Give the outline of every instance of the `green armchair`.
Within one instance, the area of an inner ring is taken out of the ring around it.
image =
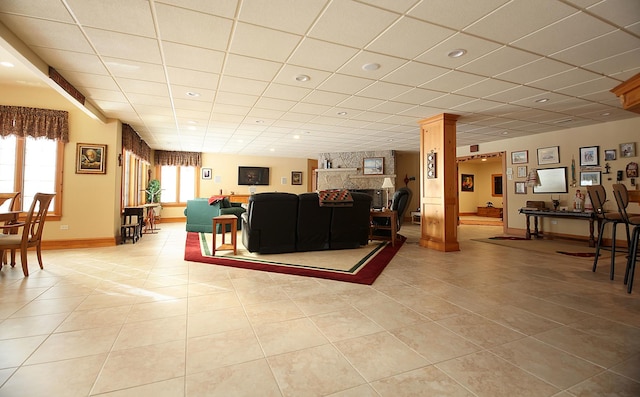
[[[241,230],[240,215],[246,211],[243,207],[241,203],[232,203],[226,198],[210,205],[208,198],[197,198],[192,200],[188,200],[184,213],[186,217],[186,232],[199,232],[212,233],[213,228],[212,223],[212,218],[216,216],[231,214],[238,216],[237,230]],[[221,233],[220,225],[218,225],[217,233]],[[230,232],[230,225],[227,225],[227,232]]]

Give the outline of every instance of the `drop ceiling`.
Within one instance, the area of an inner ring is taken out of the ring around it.
[[[640,72],[640,0],[359,0],[1,0],[0,7],[0,61],[15,62],[15,68],[0,67],[1,84],[50,85],[41,65],[52,66],[86,96],[89,110],[131,125],[153,149],[308,158],[317,158],[319,153],[386,150],[419,151],[419,120],[442,113],[459,114],[457,140],[459,147],[639,116],[624,110],[610,89]],[[447,55],[460,48],[465,54],[456,58]]]

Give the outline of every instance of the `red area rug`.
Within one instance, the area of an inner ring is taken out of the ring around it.
[[[202,233],[190,232],[187,235],[184,259],[188,261],[240,268],[327,279],[354,283],[371,285],[381,273],[398,251],[406,240],[406,237],[399,235],[394,248],[389,242],[372,242],[365,248],[352,250],[314,251],[302,253],[271,255],[263,255],[248,253],[238,238],[238,255],[233,255],[232,251],[222,251],[216,256],[210,256],[206,235]],[[279,261],[278,257],[285,258],[294,256],[299,259],[299,263]],[[324,255],[332,255],[323,265],[318,265],[318,258]],[[309,263],[317,263],[314,265],[305,264],[305,256],[310,259]],[[354,259],[355,252],[358,256]]]

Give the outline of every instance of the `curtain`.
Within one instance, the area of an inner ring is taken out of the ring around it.
[[[16,135],[20,137],[25,137],[30,136],[34,138],[45,137],[52,140],[58,140],[68,144],[69,138],[69,133],[68,112],[66,111],[12,106],[0,106],[0,136]]]
[[[129,151],[133,153],[144,161],[151,162],[151,150],[144,140],[142,140],[138,134],[131,126],[127,124],[122,124],[122,145],[124,149]]]
[[[155,153],[155,164],[162,166],[188,166],[201,167],[201,153],[195,152],[164,151],[156,150]]]

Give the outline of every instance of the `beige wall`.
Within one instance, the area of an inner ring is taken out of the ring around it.
[[[604,149],[617,149],[617,160],[609,161],[611,167],[611,174],[602,176],[602,184],[606,190],[609,201],[606,208],[616,210],[616,206],[612,194],[612,185],[615,181],[615,171],[624,169],[629,162],[640,162],[640,157],[620,159],[619,143],[634,142],[640,151],[640,117],[553,132],[480,144],[480,152],[470,153],[469,146],[459,147],[457,151],[458,157],[506,151],[507,159],[507,167],[513,170],[513,179],[506,181],[506,195],[503,199],[508,207],[508,230],[515,233],[523,233],[525,226],[525,216],[518,213],[519,209],[525,206],[527,200],[542,200],[551,208],[551,194],[534,194],[528,186],[526,195],[514,195],[514,182],[526,180],[517,176],[517,165],[511,164],[511,151],[528,150],[528,171],[532,168],[549,168],[561,166],[567,167],[569,183],[571,178],[571,159],[576,158],[576,176],[579,182],[580,175],[579,154],[580,147],[599,146],[600,164],[604,168]],[[586,222],[579,220],[559,219],[543,218],[543,227],[546,232],[579,236],[588,236],[588,227]],[[559,146],[560,164],[537,166],[537,149],[551,146]],[[577,189],[585,190],[585,187],[576,186],[568,188],[568,194],[560,194],[561,206],[570,205]],[[630,203],[631,212],[640,212],[640,208],[637,203]],[[630,185],[629,179],[625,177],[622,182],[630,189],[637,189]]]
[[[117,155],[120,151],[121,139],[121,124],[117,121],[102,122],[92,119],[54,91],[44,88],[5,85],[0,87],[0,104],[65,110],[70,113],[70,142],[65,146],[63,183],[62,216],[60,220],[48,223],[44,233],[45,240],[63,241],[100,240],[114,241],[119,232],[120,168],[117,164]],[[508,158],[506,166],[514,171],[514,179],[506,181],[506,195],[502,200],[508,208],[508,229],[516,233],[523,232],[525,225],[524,216],[518,214],[518,209],[524,206],[527,200],[543,200],[550,204],[551,198],[548,194],[533,194],[529,188],[527,195],[514,195],[514,181],[525,179],[516,177],[516,167],[510,163],[511,151],[529,150],[528,168],[537,168],[536,148],[560,145],[560,164],[552,166],[570,166],[572,156],[579,160],[579,148],[585,146],[600,146],[600,164],[604,166],[603,149],[617,149],[618,159],[610,162],[612,175],[603,175],[603,183],[611,200],[611,187],[615,180],[615,171],[624,169],[630,161],[640,162],[640,157],[620,159],[619,143],[635,142],[640,152],[640,117],[560,131],[481,144],[479,154],[506,151]],[[219,175],[222,180],[201,180],[200,198],[216,194],[222,189],[224,193],[249,194],[248,186],[237,186],[237,169],[239,165],[271,167],[271,186],[256,187],[257,192],[267,191],[306,192],[309,175],[307,159],[222,155],[205,152],[202,166],[212,168],[214,177]],[[95,143],[107,145],[107,173],[103,175],[75,174],[76,143]],[[419,153],[398,152],[396,186],[403,186],[405,173],[418,179],[408,185],[414,192],[414,199],[419,196]],[[558,219],[555,225],[546,218],[543,223],[544,229],[549,232],[586,236],[588,232],[584,221]],[[303,185],[290,185],[291,171],[303,171]],[[183,208],[164,208],[163,217],[181,217]],[[575,193],[576,188],[570,188],[568,194],[561,195],[561,205],[567,205]],[[498,205],[499,199],[486,199],[484,193],[475,199],[476,206],[491,201]],[[469,146],[457,149],[459,157],[470,155]],[[640,212],[639,204],[631,203],[631,211]],[[465,212],[466,204],[461,199],[461,211]],[[614,209],[614,203],[610,200],[607,207]],[[68,225],[68,230],[61,230],[61,225]],[[286,185],[280,182],[284,176],[287,180]],[[625,177],[624,181],[630,189],[629,180]],[[416,201],[410,208],[419,206]]]
[[[120,149],[120,123],[116,121],[105,123],[93,119],[78,109],[55,91],[45,88],[5,85],[0,85],[0,104],[5,105],[64,110],[69,112],[69,143],[65,145],[62,202],[62,218],[58,221],[48,221],[44,231],[44,240],[51,240],[113,239],[119,229],[119,200],[114,199],[120,195],[120,173],[116,160],[116,156]],[[107,144],[107,173],[103,175],[75,173],[76,143]],[[62,230],[61,225],[69,226],[67,230]]]
[[[396,151],[396,172],[397,174],[395,184],[396,188],[405,187],[404,180],[405,176],[409,177],[415,177],[415,180],[411,181],[410,180],[406,186],[412,191],[412,198],[405,214],[405,218],[410,218],[410,212],[415,211],[420,207],[420,157],[420,153],[416,152],[412,152]]]

